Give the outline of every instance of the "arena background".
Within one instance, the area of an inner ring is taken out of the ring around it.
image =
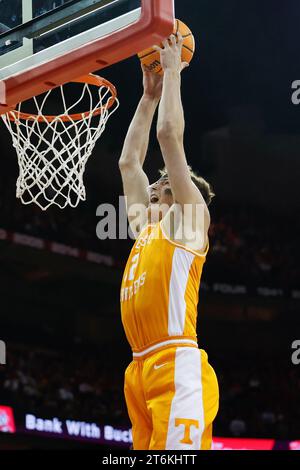
[[[300,158],[300,107],[292,104],[292,82],[300,78],[298,50],[300,10],[298,2],[243,0],[211,1],[176,0],[177,16],[190,26],[196,36],[197,52],[190,68],[184,72],[182,89],[186,118],[186,149],[189,163],[212,182],[217,196],[212,207],[211,247],[205,268],[200,294],[198,331],[199,343],[206,350],[219,378],[221,402],[214,430],[216,448],[274,448],[295,449],[300,447],[300,365],[292,362],[293,342],[300,339],[299,196]],[[131,244],[128,240],[101,241],[96,238],[97,208],[101,203],[113,203],[117,207],[122,188],[118,167],[118,160],[128,125],[142,91],[138,59],[133,58],[103,71],[102,75],[117,86],[122,107],[113,117],[87,168],[86,181],[89,198],[76,209],[65,210],[51,209],[44,213],[34,206],[23,207],[15,197],[17,162],[7,131],[2,124],[0,131],[1,159],[0,184],[0,287],[1,309],[0,339],[6,342],[6,365],[0,365],[0,432],[0,449],[130,447],[130,426],[123,397],[123,375],[131,356],[120,322],[119,291],[122,272]],[[151,181],[156,179],[162,161],[154,133],[146,165]],[[13,11],[7,8],[1,11],[1,23],[18,24]],[[41,8],[48,8],[53,0],[40,0]]]

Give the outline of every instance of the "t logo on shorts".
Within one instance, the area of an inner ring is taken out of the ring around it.
[[[199,429],[199,421],[197,420],[176,418],[175,421],[175,427],[182,425],[185,427],[184,438],[179,443],[192,445],[194,443],[191,439],[190,433],[192,425],[193,426],[197,428],[195,429]]]

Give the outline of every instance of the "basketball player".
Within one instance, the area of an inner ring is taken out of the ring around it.
[[[181,100],[181,72],[188,65],[181,62],[182,37],[172,35],[159,50],[164,73],[163,78],[144,69],[144,93],[128,132],[119,164],[128,206],[129,221],[133,230],[140,232],[130,255],[124,274],[121,291],[122,320],[128,340],[133,350],[133,361],[125,372],[125,396],[133,431],[133,450],[192,450],[210,449],[212,442],[212,424],[218,409],[219,394],[216,376],[208,361],[206,351],[198,349],[196,329],[198,294],[202,270],[208,249],[208,232],[210,221],[208,206],[213,196],[210,186],[205,180],[192,173],[187,163],[184,150],[184,115]],[[157,134],[166,168],[157,182],[150,186],[143,169],[152,121],[159,102]],[[137,220],[130,212],[135,203],[145,205]],[[178,230],[184,226],[186,230]]]

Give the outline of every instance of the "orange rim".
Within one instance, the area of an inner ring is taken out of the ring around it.
[[[64,122],[71,121],[77,121],[82,119],[91,115],[91,111],[86,112],[67,115],[39,115],[24,113],[23,113],[16,110],[8,112],[9,118],[11,121],[22,120],[34,121],[43,122],[52,122],[58,118]],[[106,105],[96,109],[92,112],[92,116],[95,117],[101,114],[103,111],[111,108],[115,102],[117,97],[117,91],[114,85],[107,80],[99,76],[93,74],[89,74],[73,80],[70,82],[79,83],[83,83],[96,86],[100,88],[103,86],[110,90],[111,95],[108,99]]]

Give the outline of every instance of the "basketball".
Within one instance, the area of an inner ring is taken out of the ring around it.
[[[192,32],[187,25],[176,18],[173,32],[176,36],[180,32],[183,38],[182,58],[182,62],[190,63],[193,57],[195,50],[195,40]],[[138,56],[140,59],[142,64],[146,66],[147,70],[163,75],[163,72],[160,61],[160,53],[156,51],[152,48],[149,48],[139,53]]]

